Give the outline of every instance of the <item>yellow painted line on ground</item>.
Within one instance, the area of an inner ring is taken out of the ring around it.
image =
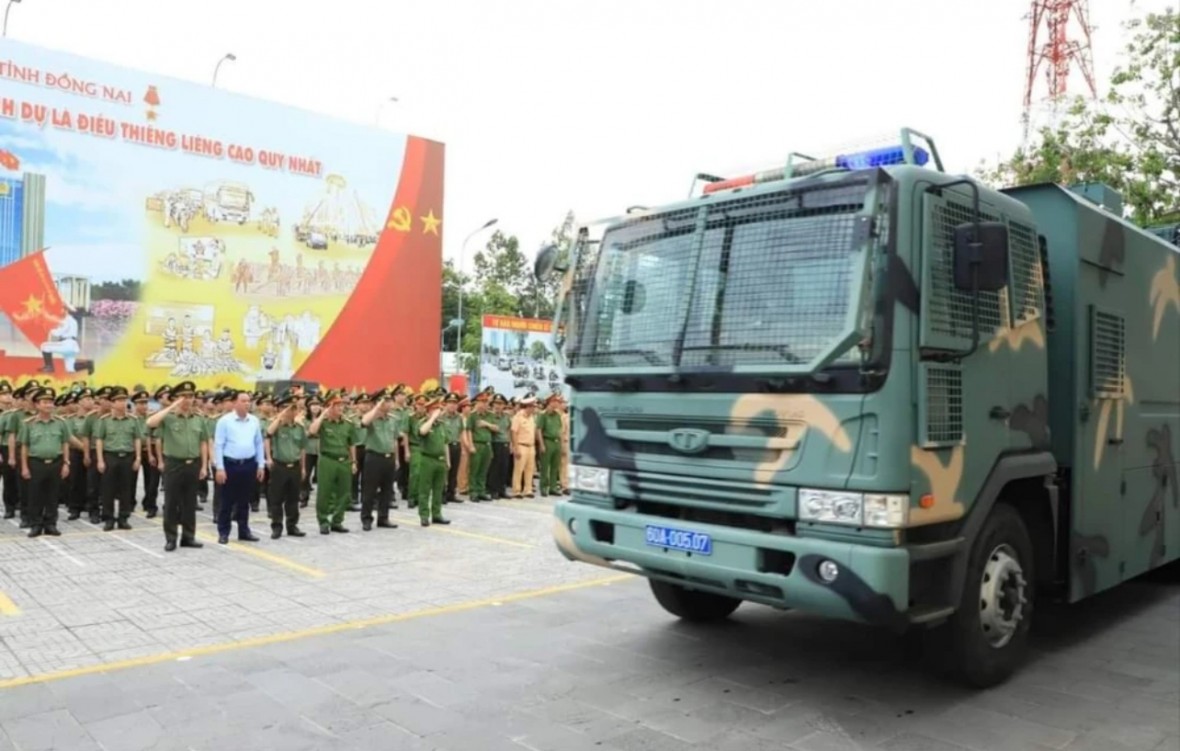
[[[296,631],[286,632],[234,642],[222,643],[84,667],[4,680],[0,680],[0,689],[13,688],[26,685],[49,682],[95,674],[113,672],[191,657],[211,655],[251,648],[268,646],[318,636],[322,636],[430,617],[453,614],[482,608],[549,596],[592,587],[603,586],[633,578],[629,573],[586,581],[436,607],[400,614],[392,614]]]
[[[498,544],[530,549],[535,547],[534,545],[504,538],[459,530],[452,527],[432,524],[428,530],[470,538]],[[420,523],[419,518],[394,514],[390,517],[407,525],[415,525]]]
[[[21,614],[20,608],[6,595],[2,592],[0,592],[0,616],[17,616]]]
[[[222,546],[217,541],[218,537],[208,535],[198,531],[195,537],[207,545],[222,547],[235,552],[239,552],[300,573],[317,579],[323,578],[327,575],[324,571],[304,565],[283,556],[268,552],[252,545],[231,541],[228,545]],[[142,516],[135,515],[147,521],[155,521]]]

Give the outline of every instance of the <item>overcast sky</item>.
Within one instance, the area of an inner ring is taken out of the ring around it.
[[[584,220],[686,197],[692,175],[700,171],[727,174],[781,163],[791,150],[817,154],[909,126],[933,135],[950,171],[966,171],[1018,145],[1030,0],[471,0],[467,1],[283,0],[23,0],[11,10],[8,36],[35,44],[193,81],[208,82],[218,59],[228,51],[238,55],[219,72],[219,87],[360,122],[434,138],[447,144],[444,254],[455,257],[465,236],[492,216],[532,254],[569,208]],[[1163,9],[1169,0],[1090,0],[1099,83],[1106,80],[1125,40],[1119,23],[1134,12]]]

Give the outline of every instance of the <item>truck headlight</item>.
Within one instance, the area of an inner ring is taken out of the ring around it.
[[[798,491],[798,516],[800,520],[878,528],[894,529],[906,526],[908,519],[909,497],[903,494],[864,494],[855,492],[833,491],[803,488]]]
[[[585,466],[571,463],[569,476],[572,488],[579,491],[604,495],[609,494],[610,484],[610,470],[605,468]]]
[[[863,517],[863,494],[857,493],[808,489],[799,489],[799,519],[804,520],[861,526]]]

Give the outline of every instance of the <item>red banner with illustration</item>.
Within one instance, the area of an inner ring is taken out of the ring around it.
[[[0,376],[148,387],[189,379],[206,388],[295,379],[335,387],[371,389],[401,381],[419,386],[438,375],[444,149],[440,143],[6,40],[0,71]]]

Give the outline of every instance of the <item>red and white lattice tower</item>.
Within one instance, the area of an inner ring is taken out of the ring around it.
[[[1040,126],[1055,125],[1060,114],[1060,107],[1070,93],[1069,76],[1072,68],[1080,73],[1090,97],[1097,97],[1093,64],[1088,0],[1032,0],[1026,81],[1023,106],[1024,143],[1034,131],[1034,108],[1046,110],[1051,122],[1035,123]],[[1037,81],[1039,73],[1043,73],[1048,90],[1037,98]]]

